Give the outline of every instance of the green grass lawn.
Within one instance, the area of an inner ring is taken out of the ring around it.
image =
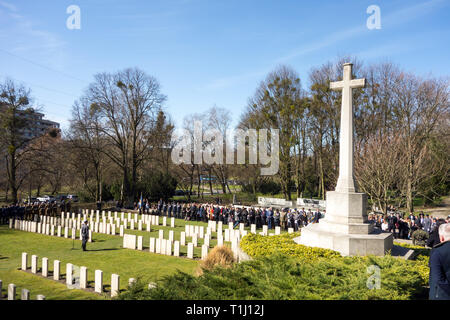
[[[39,269],[43,257],[48,257],[50,276],[53,270],[53,260],[61,260],[61,275],[65,277],[65,267],[68,262],[78,266],[86,266],[88,270],[88,282],[92,287],[94,282],[94,273],[96,269],[103,270],[104,289],[108,291],[112,273],[120,274],[120,288],[125,290],[129,278],[141,278],[147,282],[153,282],[162,277],[174,273],[177,269],[194,275],[198,264],[197,260],[167,256],[140,251],[121,248],[122,238],[118,236],[95,234],[93,243],[88,243],[88,252],[81,251],[81,241],[75,240],[75,247],[72,251],[72,239],[68,239],[9,229],[8,226],[2,225],[0,229],[0,278],[3,282],[2,295],[6,295],[8,283],[16,284],[19,298],[22,287],[30,290],[32,300],[38,294],[43,294],[48,299],[102,299],[109,298],[109,293],[103,296],[83,290],[68,289],[63,282],[56,282],[51,277],[44,279],[40,274],[36,275],[19,270],[21,263],[21,253],[26,251],[29,255],[29,265],[33,254],[38,255],[39,259]]]
[[[17,296],[20,297],[20,289],[25,288],[30,290],[32,300],[38,294],[43,294],[48,299],[62,299],[66,300],[79,299],[109,299],[110,282],[112,273],[119,274],[121,290],[126,289],[129,278],[140,278],[147,283],[156,281],[179,270],[193,275],[198,267],[199,260],[186,259],[187,251],[187,246],[180,246],[180,258],[176,257],[150,253],[148,250],[150,237],[158,238],[160,230],[164,230],[164,238],[168,239],[170,230],[174,230],[174,240],[180,240],[180,235],[185,229],[185,224],[204,226],[206,231],[207,223],[194,221],[186,221],[179,219],[175,219],[175,229],[170,228],[170,218],[167,218],[167,226],[162,226],[163,217],[159,217],[160,225],[151,227],[151,232],[125,229],[123,233],[143,236],[143,251],[122,248],[123,238],[119,236],[119,229],[116,228],[116,236],[94,233],[93,242],[87,244],[88,252],[81,251],[81,241],[11,229],[6,225],[0,225],[0,278],[3,282],[3,295],[6,295],[7,285],[13,282],[17,287]],[[103,270],[103,281],[106,294],[100,295],[88,290],[68,289],[64,282],[66,263],[71,263],[77,266],[84,266],[88,268],[88,284],[93,287],[95,269]],[[40,274],[36,275],[19,270],[21,265],[21,252],[28,252],[30,266],[32,254],[39,256],[39,268],[41,268],[42,258],[46,256],[49,260],[49,276],[46,280]],[[62,280],[58,283],[52,279],[53,265],[53,260],[60,260]],[[201,255],[201,247],[204,239],[198,239],[198,247],[194,248],[194,257],[199,259]],[[213,231],[210,247],[214,247],[217,243],[217,234]],[[186,243],[191,242],[191,237],[186,237]],[[223,229],[227,228],[229,224],[224,224]],[[248,232],[251,228],[245,228]],[[230,246],[230,242],[224,244]]]

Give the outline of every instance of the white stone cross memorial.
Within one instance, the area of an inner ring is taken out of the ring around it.
[[[363,193],[358,193],[354,175],[353,155],[354,151],[353,138],[354,131],[353,116],[353,89],[365,87],[365,79],[352,79],[352,63],[344,63],[343,68],[343,81],[330,82],[330,89],[335,90],[342,90],[342,98],[340,132],[339,171],[339,176],[335,191],[327,191],[326,196],[326,214],[324,219],[320,219],[318,223],[311,224],[303,228],[300,237],[293,240],[298,243],[309,246],[331,249],[340,252],[343,256],[356,255],[383,255],[392,248],[393,242],[392,234],[375,232],[372,224],[368,223],[367,214],[367,195]]]

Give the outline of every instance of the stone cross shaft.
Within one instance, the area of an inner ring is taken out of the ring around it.
[[[353,135],[354,131],[353,124],[353,115],[352,92],[354,88],[358,88],[365,87],[365,79],[352,79],[352,63],[345,63],[343,66],[343,79],[344,80],[330,83],[330,89],[337,91],[342,90],[341,120],[340,127],[340,141],[339,164],[339,177],[337,182],[336,191],[344,193],[352,193],[356,192],[356,186],[353,173],[354,169],[353,158],[354,147],[353,140]]]

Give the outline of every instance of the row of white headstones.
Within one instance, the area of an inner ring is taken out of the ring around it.
[[[193,259],[193,252],[199,237],[204,240],[201,258],[205,259],[208,253],[209,245],[213,232],[217,232],[217,246],[223,245],[223,241],[232,241],[232,250],[236,259],[239,257],[238,250],[240,239],[247,234],[243,223],[239,224],[239,229],[235,230],[230,221],[223,237],[223,222],[209,221],[205,234],[204,226],[192,225],[185,225],[185,232],[180,232],[180,241],[174,241],[174,231],[169,229],[169,239],[164,239],[164,230],[159,230],[159,238],[150,238],[149,252],[170,255],[174,247],[173,255],[179,257],[180,245],[186,245],[186,236],[192,237],[192,242],[188,243],[187,257]],[[159,225],[159,216],[151,215],[144,215],[144,220],[138,218],[137,213],[132,220],[130,212],[126,220],[122,211],[121,218],[115,217],[116,223],[113,223],[110,211],[107,224],[105,212],[102,212],[102,223],[97,210],[97,216],[95,220],[91,220],[91,224],[98,232],[115,235],[115,228],[118,223],[122,222],[120,233],[124,238],[123,248],[142,250],[143,236],[124,234],[122,230],[130,225],[130,229],[134,229],[134,223],[138,223],[138,230],[142,230],[143,223],[147,225],[146,230],[151,231],[151,225]],[[41,233],[54,236],[55,230],[56,218],[44,216],[42,222],[15,220],[14,227],[20,230]],[[64,235],[67,239],[71,228],[71,238],[76,239],[76,232],[81,226],[81,214],[76,218],[73,212],[71,219],[69,213],[63,213],[57,227],[57,236],[61,236],[62,227],[64,227]],[[95,291],[99,293],[103,292],[103,274],[102,270],[95,270]],[[120,277],[116,274],[112,274],[111,281],[111,296],[115,296],[118,292]],[[80,270],[80,288],[84,290],[87,286],[87,268],[83,266]],[[71,285],[73,281],[73,265],[69,263],[66,266],[66,283]],[[42,273],[43,277],[48,277],[48,258],[42,258]],[[59,280],[60,262],[55,259],[53,279]],[[263,231],[260,235],[276,235],[281,233],[280,227],[275,227],[275,233],[268,234],[267,226],[263,226]],[[31,273],[37,273],[37,256],[32,255]],[[22,269],[27,271],[27,253],[22,254]],[[251,233],[256,233],[256,225],[251,225]],[[175,227],[175,219],[171,217],[171,228]],[[167,218],[163,217],[163,226],[166,226]],[[13,228],[13,220],[11,219],[9,228]],[[89,241],[92,241],[92,233],[90,229]],[[83,220],[88,216],[83,213]],[[92,211],[90,218],[94,219]],[[288,232],[293,232],[292,227]]]
[[[119,236],[124,237],[123,246],[125,248],[143,250],[143,236],[127,235],[125,238],[124,229],[134,230],[137,223],[137,230],[142,231],[146,224],[146,231],[151,232],[151,225],[159,225],[160,217],[155,215],[144,215],[139,220],[136,212],[132,218],[132,214],[128,211],[128,217],[125,217],[126,212],[120,212],[120,219],[118,216],[119,212],[114,212],[114,219],[110,210],[107,218],[104,210],[101,218],[98,209],[95,218],[93,209],[88,215],[88,210],[83,210],[83,214],[66,213],[62,212],[60,220],[59,218],[43,216],[43,220],[39,222],[15,220],[14,228],[26,231],[39,233],[54,236],[56,231],[56,236],[61,237],[62,233],[62,228],[64,228],[64,237],[69,238],[76,239],[77,233],[81,228],[81,222],[90,218],[89,242],[92,242],[92,229],[97,233],[116,235],[116,228],[120,229]],[[172,255],[172,247],[174,256],[180,257],[179,250],[180,246],[186,246],[186,237],[191,237],[191,242],[188,244],[187,257],[193,259],[193,248],[198,246],[198,238],[203,239],[202,252],[201,258],[204,259],[207,255],[212,237],[212,232],[216,233],[217,241],[217,245],[220,246],[225,242],[231,242],[233,251],[236,259],[238,256],[238,248],[241,238],[247,234],[243,223],[239,224],[239,229],[235,230],[231,221],[223,236],[223,222],[209,221],[205,232],[204,226],[192,225],[185,225],[185,232],[180,232],[180,241],[174,241],[174,230],[169,230],[169,240],[164,240],[164,230],[159,230],[159,238],[150,238],[149,251],[153,253]],[[281,227],[275,227],[275,233],[268,233],[268,229],[265,224],[260,235],[277,235],[281,233]],[[250,232],[256,234],[256,225],[252,223]],[[172,217],[170,222],[171,228],[175,228],[175,218]],[[167,226],[167,217],[163,217],[162,226]],[[12,218],[10,221],[10,228],[14,227]],[[293,229],[289,228],[288,232],[292,233]],[[81,232],[79,232],[79,237],[81,241]]]
[[[70,263],[66,263],[66,284],[69,289],[88,289],[88,268],[84,266],[78,267]],[[112,298],[118,295],[120,288],[120,276],[116,273],[111,275],[110,292]],[[94,291],[98,293],[103,293],[103,270],[95,270],[95,280]],[[61,262],[58,260],[53,260],[53,280],[57,281],[61,280]],[[49,273],[48,269],[49,261],[47,257],[43,257],[41,260],[41,269],[40,269],[42,277],[48,278]],[[31,255],[31,273],[38,274],[38,255]],[[22,257],[21,270],[25,271],[29,269],[28,258],[28,253],[23,252]],[[133,278],[129,278],[129,286],[136,280]],[[74,274],[75,268],[78,268],[79,275]]]
[[[7,294],[7,300],[16,300],[16,295],[17,288],[15,284],[12,283],[8,285]],[[21,300],[31,300],[30,297],[30,291],[27,289],[23,288],[21,291]],[[43,295],[37,295],[35,300],[45,300],[45,296]],[[0,282],[0,301],[2,298],[2,293],[1,295],[2,289],[2,287],[3,283],[1,279]]]

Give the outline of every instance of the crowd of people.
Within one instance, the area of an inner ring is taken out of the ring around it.
[[[232,223],[236,226],[242,223],[247,227],[254,223],[259,230],[266,224],[269,230],[279,226],[284,230],[292,228],[296,231],[311,223],[318,223],[320,218],[324,216],[325,211],[314,210],[301,208],[287,208],[281,209],[269,207],[262,207],[213,204],[214,203],[193,203],[166,202],[162,200],[154,204],[145,199],[136,203],[134,209],[144,214],[149,214],[151,210],[161,216],[173,217],[190,221],[201,221],[206,222],[210,220],[225,223]],[[434,217],[427,214],[412,215],[406,216],[393,207],[389,207],[387,215],[375,213],[369,214],[368,220],[382,231],[392,232],[395,239],[412,239],[412,234],[417,230],[423,230],[429,234],[427,245],[431,247],[439,241],[437,231],[440,225],[450,221],[450,215],[447,220]],[[65,200],[59,203],[51,202],[20,203],[0,207],[0,223],[6,223],[11,218],[21,219],[33,221],[39,221],[41,216],[56,216],[61,212],[71,211],[71,200]],[[97,203],[97,209],[101,211],[101,203]]]
[[[413,233],[417,230],[424,230],[428,235],[427,246],[432,247],[439,242],[438,230],[440,225],[450,222],[450,216],[445,219],[434,217],[432,215],[421,213],[417,216],[411,214],[408,216],[398,211],[394,207],[390,207],[388,211],[387,215],[378,214],[374,213],[369,215],[369,222],[374,223],[376,228],[378,228],[384,231],[393,233],[394,239],[404,239],[411,240]]]
[[[291,209],[287,208],[283,209],[279,209],[268,207],[252,207],[229,205],[223,205],[208,203],[193,203],[165,202],[161,199],[157,204],[152,204],[145,199],[136,204],[135,209],[145,214],[151,210],[155,211],[157,215],[177,218],[189,221],[215,221],[225,223],[232,223],[236,226],[242,223],[247,227],[252,224],[256,224],[256,228],[261,229],[263,225],[267,225],[268,229],[273,229],[278,226],[285,230],[292,228],[296,231],[302,227],[312,223],[318,223],[323,214],[319,210]]]
[[[6,223],[11,218],[33,221],[39,221],[39,216],[51,216],[56,217],[61,212],[66,212],[71,210],[71,200],[64,200],[59,203],[53,202],[45,202],[23,203],[18,203],[9,205],[5,205],[0,208],[0,223]]]

